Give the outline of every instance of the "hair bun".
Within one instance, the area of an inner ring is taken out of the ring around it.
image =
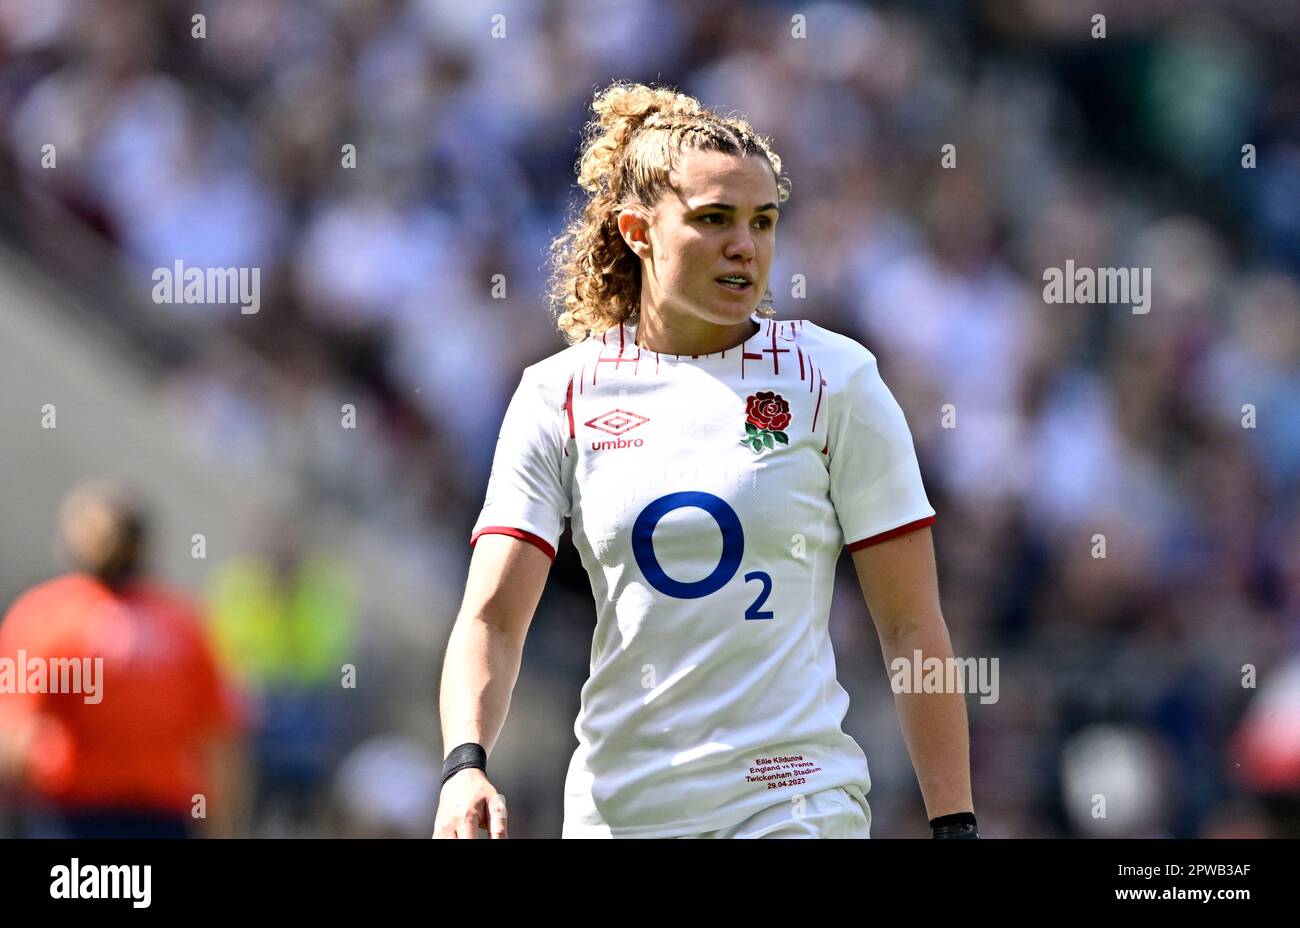
[[[598,116],[601,127],[608,131],[622,129],[627,136],[643,125],[664,122],[675,116],[696,114],[701,110],[700,104],[692,97],[672,89],[651,87],[645,84],[626,82],[615,82],[597,95],[593,103],[593,110]]]

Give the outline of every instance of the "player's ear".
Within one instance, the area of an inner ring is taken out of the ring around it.
[[[617,223],[620,234],[631,250],[640,258],[649,259],[652,255],[649,231],[649,217],[642,208],[634,206],[629,206],[620,211],[617,217]]]

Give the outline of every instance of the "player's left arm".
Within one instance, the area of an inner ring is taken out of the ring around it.
[[[954,656],[949,634],[940,609],[932,534],[928,526],[858,550],[851,553],[866,602],[878,632],[887,669],[900,656],[910,665],[919,649],[922,660],[933,656],[943,660]],[[902,731],[920,785],[928,818],[974,810],[970,782],[968,724],[963,693],[896,693],[895,698]]]

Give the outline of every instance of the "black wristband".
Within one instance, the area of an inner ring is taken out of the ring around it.
[[[441,784],[443,785],[459,771],[468,768],[476,768],[485,771],[487,755],[483,747],[476,743],[471,742],[462,744],[452,749],[445,758]]]
[[[973,812],[960,812],[937,817],[929,822],[932,832],[932,838],[939,839],[964,838],[979,838],[976,819]]]

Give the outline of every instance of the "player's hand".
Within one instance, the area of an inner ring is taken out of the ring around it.
[[[441,791],[433,838],[476,838],[479,827],[486,827],[491,838],[507,838],[505,796],[497,792],[480,769],[468,768],[458,772],[447,781]]]

